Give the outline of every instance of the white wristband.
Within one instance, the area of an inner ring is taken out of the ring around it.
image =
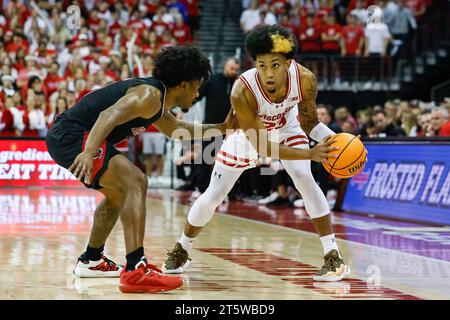
[[[319,122],[311,131],[309,135],[311,138],[318,142],[322,140],[326,137],[330,135],[335,135],[336,133],[334,132],[321,122]]]

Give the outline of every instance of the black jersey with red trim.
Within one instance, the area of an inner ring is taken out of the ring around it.
[[[164,107],[164,101],[166,93],[166,88],[162,82],[152,77],[144,78],[132,78],[115,82],[93,91],[86,95],[72,107],[60,114],[57,118],[54,125],[48,134],[59,140],[63,139],[67,131],[78,132],[87,132],[91,130],[98,118],[101,112],[115,104],[121,98],[126,95],[128,89],[135,86],[144,84],[154,87],[161,91],[161,108],[155,115],[150,118],[144,118],[138,117],[118,126],[113,129],[106,139],[110,143],[115,144],[125,139],[139,134],[144,131],[148,126],[158,120],[162,115]]]

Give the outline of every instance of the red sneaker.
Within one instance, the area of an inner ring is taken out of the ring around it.
[[[162,271],[154,265],[141,263],[142,264],[132,271],[128,271],[124,268],[120,276],[120,283],[119,288],[122,293],[140,293],[144,292],[153,293],[173,290],[183,285],[183,278],[175,276],[169,276],[163,275]]]

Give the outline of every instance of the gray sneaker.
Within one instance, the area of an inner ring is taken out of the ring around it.
[[[168,257],[164,263],[162,267],[162,271],[167,274],[180,274],[184,272],[189,265],[191,261],[189,257],[188,252],[182,248],[181,244],[177,242],[171,252],[167,253]]]
[[[313,280],[316,281],[326,281],[330,282],[335,281],[339,281],[349,276],[351,272],[350,266],[345,265],[344,261],[339,255],[337,250],[334,249],[327,253],[324,258],[325,262],[321,270],[314,275]]]

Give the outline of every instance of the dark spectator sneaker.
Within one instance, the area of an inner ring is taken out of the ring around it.
[[[330,282],[335,281],[339,281],[349,276],[351,272],[350,266],[345,265],[344,261],[339,255],[338,251],[334,249],[327,253],[324,258],[325,262],[321,270],[314,275],[313,280],[316,281],[326,281]]]
[[[269,205],[279,206],[284,205],[289,205],[290,203],[288,198],[282,198],[278,196],[276,199],[266,204]]]
[[[189,265],[191,261],[188,255],[188,252],[182,248],[181,244],[177,242],[171,252],[167,253],[168,257],[164,263],[162,267],[162,271],[167,274],[180,274],[184,272]]]

